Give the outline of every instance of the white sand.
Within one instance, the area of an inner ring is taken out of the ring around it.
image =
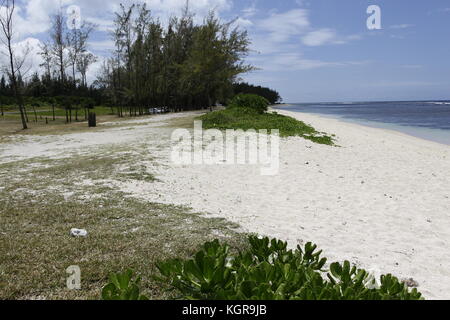
[[[142,141],[144,137],[153,133],[152,129],[167,125],[167,121],[178,118],[186,117],[186,114],[178,113],[174,114],[167,114],[136,119],[114,122],[107,122],[99,124],[102,130],[89,132],[75,133],[60,135],[30,135],[14,136],[13,142],[9,143],[0,144],[0,163],[6,163],[14,161],[43,157],[55,159],[66,158],[78,154],[90,154],[96,152],[98,147],[105,145],[130,143]],[[116,125],[122,125],[119,127],[113,127]]]
[[[226,218],[240,224],[245,230],[286,240],[292,245],[301,244],[310,241],[317,243],[331,261],[350,261],[375,272],[392,273],[402,279],[412,277],[421,284],[419,288],[427,298],[450,298],[450,177],[450,147],[419,139],[396,132],[366,127],[311,115],[280,111],[311,124],[318,130],[336,134],[340,148],[318,145],[299,138],[288,138],[281,143],[281,164],[280,173],[274,177],[261,176],[258,167],[238,166],[195,166],[181,167],[171,166],[159,169],[160,183],[116,183],[121,189],[145,200],[191,206],[195,210]]]
[[[115,181],[113,177],[104,177],[112,184],[136,197],[150,201],[190,206],[195,210],[226,218],[240,224],[245,230],[286,240],[293,246],[310,241],[317,243],[331,261],[348,260],[370,270],[393,274],[401,278],[414,278],[427,298],[450,298],[450,163],[450,147],[385,130],[366,127],[311,115],[280,111],[312,124],[316,129],[337,135],[340,148],[318,145],[300,138],[284,139],[281,144],[281,161],[279,175],[261,177],[259,167],[243,166],[196,166],[178,167],[170,164],[170,131],[157,128],[158,120],[168,120],[169,116],[160,116],[150,119],[148,125],[133,127],[133,120],[128,128],[110,128],[97,132],[44,137],[31,137],[17,145],[3,143],[0,148],[0,162],[46,156],[51,158],[69,156],[68,151],[85,153],[87,147],[93,155],[101,144],[124,143],[139,151],[143,143],[148,143],[148,154],[164,166],[155,166],[143,160],[150,172],[156,172],[160,182],[150,183],[135,181],[129,182]]]

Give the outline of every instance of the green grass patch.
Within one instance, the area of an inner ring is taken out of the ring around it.
[[[115,146],[110,148],[99,148],[95,156],[78,156],[62,159],[32,159],[0,164],[0,274],[0,299],[98,299],[110,273],[130,268],[140,270],[145,288],[144,294],[152,299],[168,299],[167,285],[153,280],[157,273],[156,262],[169,258],[182,257],[189,258],[204,242],[218,238],[232,243],[235,249],[246,244],[238,230],[238,226],[223,219],[211,219],[183,207],[158,204],[136,199],[125,193],[119,191],[103,179],[153,181],[154,177],[145,166],[136,164],[143,156],[127,151],[126,146]],[[81,267],[81,290],[69,291],[66,286],[67,268],[74,265]],[[82,228],[88,231],[87,238],[74,238],[69,235],[70,228]],[[153,160],[147,157],[146,161]]]
[[[89,112],[95,112],[97,116],[98,115],[112,115],[114,114],[113,110],[110,109],[112,108],[104,107],[95,107],[94,109],[90,109]],[[49,108],[45,108],[45,110],[36,110],[38,116],[48,117],[52,117],[53,115],[53,110],[52,112],[51,107]],[[60,117],[65,117],[66,113],[65,109],[56,108],[58,109],[55,109],[55,116]],[[82,108],[78,109],[78,115],[81,121],[84,116],[84,110],[85,109]],[[34,116],[33,111],[32,109],[27,111],[29,112],[29,116]],[[72,108],[72,117],[75,117],[76,110]]]
[[[213,112],[199,117],[199,120],[203,120],[203,129],[217,129],[221,130],[232,129],[239,130],[237,129],[248,130],[252,129],[257,130],[268,130],[279,129],[281,137],[287,137],[298,136],[319,144],[334,145],[334,139],[325,133],[316,131],[314,128],[304,123],[293,118],[275,113],[266,113],[260,114],[249,109],[243,108],[230,108],[225,110]]]
[[[52,118],[53,114],[52,106],[42,106],[40,107],[36,107],[36,113],[39,119],[47,117],[48,118]],[[114,115],[116,110],[109,107],[98,106],[93,109],[89,109],[89,112],[95,112],[98,116],[105,115]],[[20,117],[20,113],[18,107],[4,107],[5,117],[14,118]],[[55,117],[66,117],[66,109],[59,107],[55,107]],[[34,117],[35,117],[33,108],[29,106],[26,106],[26,110],[28,117],[30,121],[34,121]],[[81,121],[84,119],[84,108],[78,108],[78,115]],[[72,116],[74,119],[76,112],[76,108],[72,108]]]

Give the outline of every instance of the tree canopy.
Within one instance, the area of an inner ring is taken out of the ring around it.
[[[266,87],[256,86],[243,82],[239,83],[234,83],[233,88],[235,94],[253,94],[261,96],[265,98],[272,104],[281,103],[282,99],[279,93],[276,91],[272,89]]]
[[[234,21],[224,22],[212,11],[199,23],[195,23],[194,15],[187,5],[180,16],[172,16],[167,23],[163,23],[143,4],[134,4],[129,6],[121,5],[115,14],[113,31],[110,33],[116,47],[109,58],[105,59],[95,81],[88,85],[87,70],[98,58],[88,51],[87,42],[96,26],[83,21],[78,29],[67,28],[65,16],[60,12],[52,16],[52,29],[47,40],[41,45],[40,52],[42,58],[41,71],[23,79],[21,73],[17,75],[16,83],[27,105],[31,100],[38,100],[45,104],[60,96],[79,97],[94,99],[95,104],[108,106],[116,108],[118,116],[143,114],[151,108],[163,108],[169,111],[196,110],[209,108],[218,103],[225,103],[239,93],[249,93],[263,96],[273,104],[282,100],[277,92],[268,88],[257,87],[246,83],[240,83],[242,75],[253,70],[253,66],[246,63],[246,58],[250,51],[250,40],[247,32],[235,25]],[[11,80],[6,74],[0,78],[0,102],[12,104],[14,92]]]
[[[244,58],[248,55],[250,42],[247,32],[233,26],[233,23],[223,23],[212,11],[201,24],[194,24],[194,16],[187,6],[181,16],[171,18],[168,25],[164,27],[158,18],[154,17],[145,5],[122,6],[116,14],[115,29],[112,35],[116,45],[115,55],[105,63],[96,85],[104,90],[111,103],[134,108],[134,112],[141,112],[141,107],[166,107],[173,111],[206,108],[233,95],[233,85],[241,74],[251,71],[253,67],[245,63]]]

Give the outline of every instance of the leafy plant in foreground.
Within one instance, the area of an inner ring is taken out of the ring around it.
[[[321,257],[321,251],[316,251],[317,247],[311,243],[307,243],[303,249],[299,245],[296,250],[288,250],[287,243],[278,240],[260,239],[253,236],[249,238],[250,249],[235,255],[231,255],[228,245],[221,245],[218,240],[206,243],[193,259],[183,261],[179,259],[167,261],[157,265],[161,275],[160,280],[170,284],[172,288],[181,294],[180,298],[187,299],[216,300],[395,300],[421,300],[421,294],[415,289],[409,292],[408,287],[390,274],[380,277],[380,286],[376,288],[370,285],[369,272],[351,266],[349,262],[331,264],[329,272],[324,269],[327,260]]]
[[[133,281],[133,273],[130,269],[122,273],[114,274],[110,274],[110,282],[103,288],[102,293],[102,300],[149,300],[146,296],[140,294],[140,287],[139,289],[140,278],[134,279]]]

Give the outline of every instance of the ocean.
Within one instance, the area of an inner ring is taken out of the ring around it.
[[[410,101],[408,102],[360,102],[338,103],[307,103],[291,104],[280,109],[298,112],[302,112],[316,114],[373,127],[395,130],[417,137],[444,144],[450,145],[450,101]]]

